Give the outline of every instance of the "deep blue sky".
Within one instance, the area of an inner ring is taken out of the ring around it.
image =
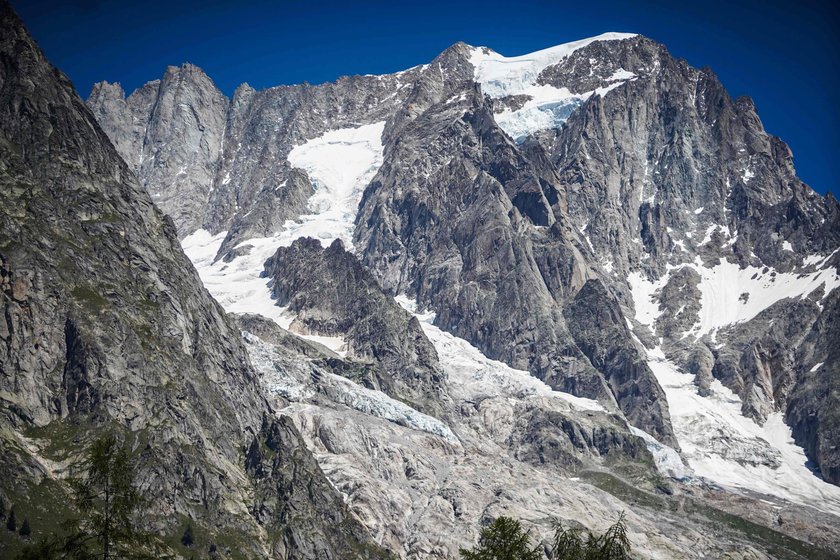
[[[187,1],[11,0],[13,4],[52,62],[69,75],[84,98],[95,81],[120,81],[127,92],[161,75],[166,65],[189,61],[203,68],[228,96],[244,80],[258,88],[302,82],[319,83],[345,74],[394,72],[429,60],[458,39],[474,45],[486,45],[503,54],[515,55],[609,31],[638,32],[666,44],[671,52],[697,66],[711,66],[733,96],[752,95],[766,129],[791,144],[800,176],[819,192],[837,192],[840,163],[840,31],[840,13],[831,0],[802,0],[795,2],[710,0],[691,4],[672,0],[523,1],[518,2],[438,0],[414,2],[343,2]]]

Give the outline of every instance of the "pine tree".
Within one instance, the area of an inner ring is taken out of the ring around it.
[[[550,560],[629,560],[631,547],[626,533],[625,516],[622,511],[617,522],[610,527],[605,534],[598,536],[588,532],[584,543],[583,533],[582,529],[572,529],[563,527],[562,523],[558,522],[549,556]]]
[[[19,534],[23,537],[28,538],[31,534],[31,530],[28,518],[24,518],[22,525],[19,531]]]
[[[86,462],[88,476],[75,484],[76,505],[81,515],[73,530],[64,543],[64,548],[77,556],[86,557],[92,556],[104,560],[118,558],[142,556],[142,552],[150,543],[150,538],[135,531],[132,520],[141,503],[141,498],[134,486],[134,466],[128,446],[120,443],[113,434],[108,434],[91,443]]]
[[[502,516],[496,519],[492,524],[481,531],[478,545],[471,550],[460,549],[461,560],[541,560],[543,556],[537,547],[532,548],[530,544],[530,534],[522,529],[521,523],[517,520]]]
[[[598,560],[629,560],[630,543],[626,533],[625,518],[624,512],[621,512],[618,521],[610,527],[606,533],[600,539],[599,555]]]
[[[550,555],[551,560],[579,560],[585,557],[585,548],[581,529],[564,528],[562,523],[558,521],[555,531],[554,540]]]
[[[190,547],[194,544],[193,529],[191,525],[192,524],[188,524],[186,529],[181,539],[181,543],[186,547]]]
[[[17,530],[17,526],[15,513],[14,506],[10,511],[9,516],[7,520],[6,526],[9,531],[14,532]]]

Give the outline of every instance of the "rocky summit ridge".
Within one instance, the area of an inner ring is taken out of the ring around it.
[[[832,195],[820,196],[797,178],[788,146],[765,132],[749,98],[731,99],[711,70],[693,68],[647,37],[613,32],[513,58],[458,42],[429,62],[395,74],[344,77],[328,84],[283,86],[257,91],[243,83],[229,99],[194,65],[174,66],[128,96],[118,84],[98,83],[84,105],[65,78],[50,66],[9,8],[4,4],[1,83],[4,191],[0,249],[3,472],[2,497],[44,517],[50,507],[31,498],[34,486],[62,496],[84,444],[103,428],[120,428],[141,456],[141,485],[155,498],[149,506],[158,533],[188,518],[220,543],[214,555],[283,558],[458,558],[458,548],[472,546],[481,526],[500,514],[521,518],[537,540],[548,537],[555,519],[602,531],[624,510],[634,553],[642,558],[832,558],[840,549],[837,316],[840,297],[840,208]]]

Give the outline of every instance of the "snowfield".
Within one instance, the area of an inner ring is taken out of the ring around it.
[[[767,267],[761,268],[750,266],[743,268],[722,258],[716,266],[709,268],[697,257],[694,262],[674,266],[669,264],[667,273],[655,281],[649,280],[639,272],[629,273],[628,279],[635,306],[635,316],[638,322],[652,328],[662,312],[659,306],[658,293],[667,283],[671,273],[686,267],[695,270],[701,277],[698,288],[701,293],[699,318],[688,334],[698,338],[732,324],[749,321],[774,304],[787,298],[805,298],[819,288],[824,288],[823,297],[840,285],[840,275],[831,267],[811,272],[800,272],[781,273]]]
[[[635,37],[635,34],[609,32],[589,38],[563,44],[516,57],[506,57],[486,47],[473,47],[470,61],[475,69],[474,79],[481,84],[483,92],[493,98],[500,98],[524,93],[535,84],[539,75],[544,69],[561,61],[579,49],[597,41],[623,40]]]
[[[312,214],[301,216],[300,220],[287,223],[285,227],[288,243],[300,237],[312,237],[320,240],[325,247],[336,238],[341,239],[346,249],[351,250],[354,223],[363,192],[383,163],[383,147],[381,139],[386,121],[373,124],[331,131],[292,149],[288,157],[290,164],[307,172],[316,189],[308,204]]]
[[[742,414],[740,398],[716,379],[712,384],[712,395],[704,398],[698,394],[693,375],[683,372],[658,348],[648,349],[648,363],[666,394],[673,427],[688,466],[696,475],[727,487],[747,489],[776,496],[793,502],[810,505],[825,512],[840,514],[840,488],[827,483],[809,469],[803,449],[795,444],[781,412],[773,413],[762,427]],[[723,260],[713,267],[706,267],[698,257],[694,262],[668,267],[668,273],[652,282],[639,272],[629,273],[628,279],[635,307],[635,318],[640,324],[653,328],[662,311],[659,306],[659,294],[673,272],[687,266],[699,273],[700,309],[697,321],[685,334],[699,337],[709,334],[713,340],[716,331],[731,324],[748,321],[774,304],[787,298],[805,298],[821,287],[826,295],[840,285],[840,278],[833,268],[801,273],[781,273],[769,268],[745,267]],[[808,258],[810,264],[823,264],[827,258]],[[676,466],[673,470],[679,479],[681,470]]]
[[[537,84],[538,77],[543,70],[560,62],[577,50],[597,41],[622,40],[635,37],[635,34],[615,33],[605,33],[598,36],[557,46],[516,57],[505,57],[485,47],[473,47],[470,60],[475,69],[474,76],[485,94],[495,99],[524,94],[529,98],[521,109],[513,110],[507,109],[495,115],[496,122],[507,134],[517,141],[540,130],[560,127],[578,107],[591,95],[605,95],[612,89],[636,77],[634,73],[621,69],[608,78],[609,85],[592,91],[584,92],[571,92],[568,88]]]
[[[359,203],[365,188],[382,164],[383,152],[381,137],[385,121],[373,124],[330,131],[295,148],[288,155],[291,164],[307,171],[316,189],[308,203],[311,213],[286,222],[282,231],[270,237],[248,239],[239,244],[237,248],[251,247],[249,251],[227,263],[221,260],[213,262],[227,232],[222,232],[214,236],[205,230],[199,230],[182,240],[182,247],[198,271],[205,286],[226,311],[234,313],[256,313],[273,320],[286,329],[290,328],[295,317],[284,309],[277,306],[271,296],[268,279],[261,276],[265,262],[280,247],[290,246],[296,239],[309,236],[318,239],[324,247],[340,238],[347,249],[352,250],[352,234]],[[327,337],[304,333],[296,333],[318,342],[343,355],[345,351],[345,342],[337,337]]]
[[[649,365],[666,394],[673,427],[684,457],[695,474],[726,487],[747,489],[776,496],[794,502],[811,506],[825,512],[840,515],[840,488],[824,481],[809,469],[804,451],[794,443],[790,428],[785,424],[781,413],[773,413],[762,427],[742,415],[740,398],[716,380],[711,384],[712,395],[704,398],[698,394],[693,375],[682,372],[658,348],[648,351]]]

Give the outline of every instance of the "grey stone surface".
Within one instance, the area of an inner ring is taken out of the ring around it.
[[[348,355],[356,360],[373,364],[374,376],[368,383],[371,387],[410,404],[416,409],[434,415],[441,415],[446,395],[446,379],[440,367],[435,349],[423,333],[418,321],[383,292],[370,273],[364,269],[353,255],[345,251],[340,240],[336,240],[325,250],[316,239],[301,238],[288,247],[281,247],[265,264],[265,274],[273,280],[272,293],[278,305],[286,307],[297,316],[291,327],[307,334],[342,337],[345,341]]]
[[[179,247],[174,224],[159,211],[66,78],[48,63],[10,7],[0,4],[0,266],[0,432],[2,452],[0,492],[6,504],[16,502],[53,521],[68,489],[63,480],[72,473],[87,444],[103,430],[115,429],[137,448],[138,484],[147,498],[147,524],[164,535],[178,528],[182,518],[190,518],[220,542],[221,551],[254,557],[315,558],[377,557],[383,554],[371,545],[358,521],[347,511],[287,420],[275,419],[236,330],[202,286],[197,274]],[[257,438],[266,441],[272,456],[243,458],[243,449]],[[42,503],[35,503],[36,488],[53,488]],[[256,509],[251,498],[258,490],[262,500]]]

